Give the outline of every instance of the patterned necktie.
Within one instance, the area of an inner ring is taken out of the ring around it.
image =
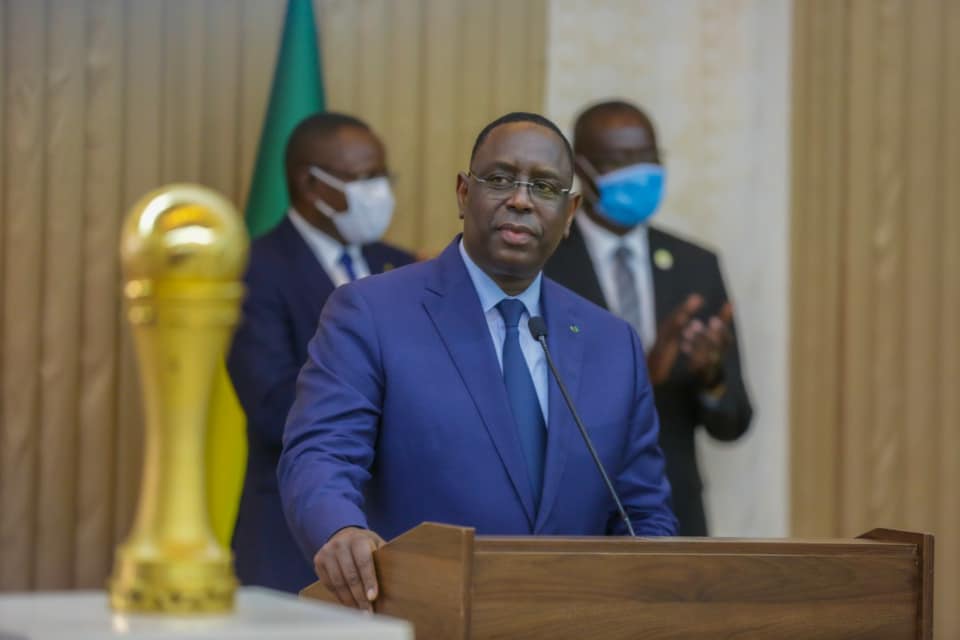
[[[642,312],[636,278],[630,263],[633,254],[630,248],[621,244],[614,253],[614,279],[616,291],[619,316],[631,324],[638,333],[643,336]]]
[[[506,329],[502,353],[504,381],[520,439],[534,496],[535,508],[538,508],[542,489],[546,442],[546,427],[533,380],[522,351],[519,339],[519,321],[525,309],[522,301],[514,299],[503,299],[497,306],[498,310],[503,318]]]
[[[353,260],[346,248],[341,255],[338,261],[343,267],[348,277],[351,282],[357,279],[353,264]]]

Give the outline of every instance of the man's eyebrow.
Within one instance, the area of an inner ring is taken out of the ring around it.
[[[539,166],[533,168],[530,173],[531,177],[546,178],[550,178],[558,180],[564,179],[560,172],[549,166]]]
[[[563,181],[563,177],[559,171],[550,166],[537,165],[533,167],[529,173],[529,177],[544,178],[549,178]],[[504,161],[495,161],[488,167],[484,167],[484,173],[499,170],[517,174],[519,169],[514,164]]]
[[[486,172],[497,170],[502,170],[511,172],[516,174],[517,167],[509,162],[503,161],[497,161],[488,167],[484,167],[483,171]]]

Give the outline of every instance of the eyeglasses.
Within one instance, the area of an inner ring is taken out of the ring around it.
[[[531,198],[537,201],[547,204],[555,204],[572,192],[570,187],[565,188],[556,182],[546,179],[537,179],[530,181],[517,180],[513,175],[502,173],[494,173],[481,178],[468,171],[467,176],[483,186],[491,192],[503,194],[511,193],[521,186],[526,187]]]

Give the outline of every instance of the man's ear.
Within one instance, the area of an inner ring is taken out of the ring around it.
[[[295,170],[293,182],[300,194],[306,197],[306,196],[314,191],[315,183],[319,180],[310,173],[308,166],[300,166]]]
[[[469,178],[462,172],[458,172],[457,177],[456,191],[459,210],[459,218],[464,220],[464,211],[469,190]]]

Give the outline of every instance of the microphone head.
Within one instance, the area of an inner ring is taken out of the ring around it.
[[[528,327],[533,338],[538,341],[547,336],[547,328],[543,318],[539,316],[529,318]]]

